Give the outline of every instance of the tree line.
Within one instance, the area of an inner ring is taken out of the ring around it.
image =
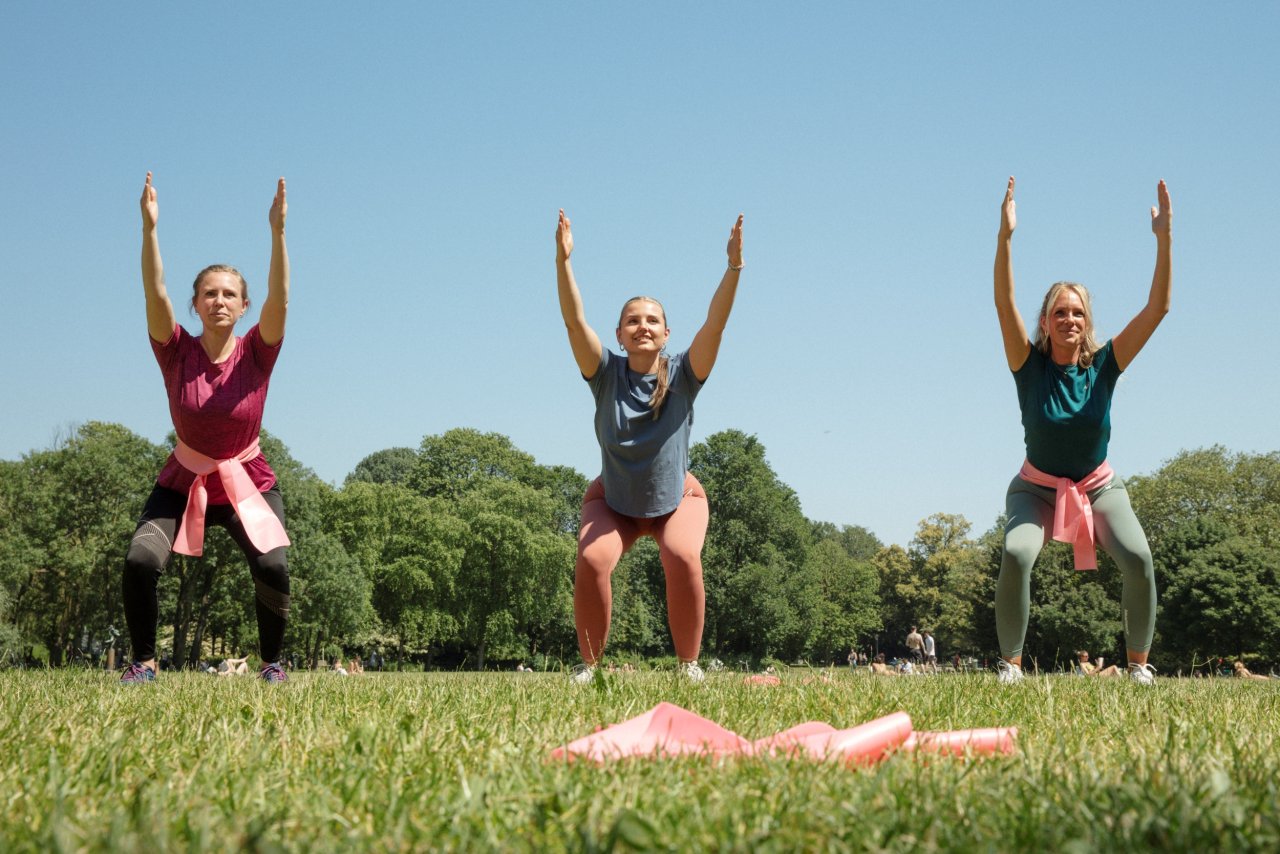
[[[286,647],[299,663],[378,649],[386,659],[431,667],[486,668],[524,659],[552,666],[576,660],[571,593],[579,504],[589,480],[571,467],[541,465],[501,434],[457,429],[424,438],[418,448],[389,448],[365,457],[338,488],[322,480],[265,431],[261,441],[285,497],[293,593]],[[706,488],[712,515],[703,556],[707,603],[704,657],[757,665],[764,660],[842,663],[851,647],[896,654],[910,625],[932,629],[942,655],[993,657],[996,652],[994,590],[1000,559],[1003,518],[977,536],[965,517],[940,512],[922,520],[908,546],[885,545],[863,527],[808,520],[794,491],[776,477],[756,436],[726,429],[691,447],[691,469]],[[98,658],[109,645],[125,649],[119,577],[137,516],[173,443],[157,445],[116,424],[89,422],[53,447],[0,463],[0,654],[10,663],[34,657],[53,665]],[[1160,602],[1153,662],[1164,672],[1184,671],[1216,656],[1270,659],[1280,634],[1280,453],[1246,454],[1217,447],[1182,452],[1151,475],[1129,478],[1126,486],[1153,548]],[[212,529],[202,558],[175,557],[160,584],[161,645],[175,667],[255,650],[252,583],[241,553],[221,529]],[[1035,568],[1026,655],[1044,669],[1068,662],[1077,648],[1122,655],[1119,572],[1101,551],[1098,573],[1074,571],[1069,546],[1050,543]],[[615,601],[608,654],[619,659],[669,656],[663,572],[653,540],[643,539],[621,562],[613,577]]]

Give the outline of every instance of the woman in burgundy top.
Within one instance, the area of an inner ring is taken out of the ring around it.
[[[289,265],[284,235],[287,209],[284,179],[280,179],[269,215],[272,243],[268,290],[258,323],[239,339],[233,329],[250,305],[246,281],[235,268],[220,264],[205,268],[195,278],[191,305],[203,324],[200,337],[192,337],[176,320],[173,305],[167,293],[156,231],[159,205],[149,172],[141,200],[143,239],[141,262],[150,342],[162,373],[178,444],[160,474],[145,507],[127,553],[123,582],[123,595],[134,660],[121,679],[126,683],[152,681],[156,672],[157,581],[174,553],[201,555],[204,523],[222,525],[245,553],[254,580],[261,655],[264,665],[260,676],[270,682],[286,681],[279,662],[289,605],[289,588],[283,506],[275,475],[257,446],[269,380],[284,337],[289,287]]]

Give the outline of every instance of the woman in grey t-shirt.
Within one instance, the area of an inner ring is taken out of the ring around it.
[[[666,579],[669,622],[682,673],[695,682],[704,677],[698,661],[706,607],[700,556],[709,518],[705,493],[687,469],[692,403],[713,368],[742,269],[742,216],[733,224],[727,248],[728,267],[713,297],[706,320],[687,351],[669,357],[665,349],[670,334],[662,304],[649,297],[632,298],[623,307],[615,334],[624,356],[607,351],[587,322],[570,262],[574,244],[569,220],[561,209],[556,233],[558,295],[574,358],[596,401],[595,427],[602,454],[602,471],[584,497],[575,574],[575,622],[583,664],[574,674],[575,681],[589,681],[606,644],[611,614],[611,574],[623,554],[643,535],[657,540]]]

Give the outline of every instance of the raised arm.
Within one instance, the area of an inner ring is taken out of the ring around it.
[[[268,283],[268,293],[260,314],[259,331],[262,341],[269,346],[277,345],[284,338],[287,313],[290,278],[289,262],[285,237],[285,225],[287,213],[286,186],[283,176],[278,182],[276,193],[269,212],[272,244]]]
[[[148,171],[140,203],[143,227],[142,236],[141,267],[144,290],[148,331],[151,338],[161,343],[167,342],[173,335],[176,325],[176,317],[165,286],[162,261],[157,237],[158,209],[157,193],[151,182],[152,173]]]
[[[728,266],[712,299],[706,320],[695,336],[689,350],[690,365],[696,378],[700,381],[705,381],[715,364],[724,329],[732,309],[743,264],[742,255],[742,231],[744,218],[741,213],[732,227],[727,247]]]
[[[1014,199],[1015,179],[1010,176],[1001,209],[1001,219],[994,268],[994,298],[1009,370],[1016,371],[1025,363],[1030,351],[1030,343],[1024,322],[1016,306],[1014,295],[1014,281],[1011,254],[1011,245],[1013,233],[1016,227],[1016,207]]]
[[[599,368],[603,350],[599,338],[586,321],[581,299],[570,261],[573,245],[570,220],[561,208],[556,233],[556,257],[558,296],[563,319],[565,323],[574,358],[581,374],[588,379],[592,378]]]
[[[1145,345],[1171,307],[1171,220],[1172,216],[1170,196],[1165,182],[1160,180],[1157,187],[1158,206],[1150,209],[1152,230],[1157,240],[1157,252],[1154,274],[1147,304],[1113,340],[1113,349],[1118,367],[1124,371]]]

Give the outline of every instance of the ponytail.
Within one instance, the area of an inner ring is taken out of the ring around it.
[[[664,353],[660,358],[656,379],[656,385],[650,404],[653,411],[653,421],[658,419],[670,385],[669,367],[670,359]]]

